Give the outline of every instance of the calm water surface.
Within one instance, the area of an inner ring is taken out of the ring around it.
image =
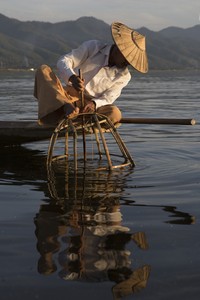
[[[1,262],[0,275],[1,300],[20,299],[143,299],[197,300],[200,296],[200,241],[199,237],[200,227],[200,163],[199,159],[200,145],[200,129],[198,124],[193,126],[157,125],[130,125],[124,124],[118,129],[137,165],[133,170],[115,171],[110,174],[106,172],[95,172],[91,165],[84,171],[79,171],[76,177],[72,171],[67,173],[64,165],[60,164],[52,170],[46,170],[45,164],[48,145],[48,141],[26,144],[19,146],[1,148],[0,181],[1,196],[0,201],[0,258]],[[200,106],[199,101],[200,89],[199,80],[200,72],[151,72],[146,76],[135,75],[117,102],[125,117],[194,118],[199,122],[200,116]],[[0,93],[1,109],[0,120],[28,120],[37,118],[37,103],[32,96],[34,76],[34,72],[11,72],[0,72]]]

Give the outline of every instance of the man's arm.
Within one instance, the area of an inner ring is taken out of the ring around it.
[[[57,63],[57,67],[59,74],[59,76],[63,79],[66,84],[68,84],[70,78],[73,82],[74,81],[76,80],[72,77],[71,79],[71,76],[75,75],[79,75],[75,73],[74,69],[77,68],[90,57],[94,55],[99,49],[103,45],[99,41],[93,40],[89,41],[87,41],[81,44],[77,49],[73,49],[70,53],[66,54],[61,57],[60,58]]]

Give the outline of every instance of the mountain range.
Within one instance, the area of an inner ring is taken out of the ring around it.
[[[11,68],[36,68],[41,64],[47,64],[54,68],[57,61],[60,56],[68,52],[73,48],[77,47],[81,43],[86,40],[98,39],[112,44],[112,38],[110,29],[110,25],[101,20],[91,17],[82,17],[74,21],[68,21],[56,23],[33,21],[20,21],[0,14],[0,69]],[[150,69],[200,69],[200,24],[190,28],[169,27],[158,31],[152,31],[145,27],[134,29],[146,36],[147,44],[147,50]]]

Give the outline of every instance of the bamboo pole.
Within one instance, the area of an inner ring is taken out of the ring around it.
[[[179,125],[194,125],[196,124],[196,120],[194,119],[182,119],[158,118],[122,118],[119,123],[128,124],[158,124]]]
[[[84,126],[85,122],[85,119],[83,115],[82,117],[82,128],[83,144],[83,148],[84,158],[84,162],[86,162],[86,138]],[[84,98],[84,94],[83,90],[80,94],[81,106],[81,111],[83,111],[85,104]],[[82,77],[82,73],[80,69],[79,70],[79,75],[80,79],[84,79]]]

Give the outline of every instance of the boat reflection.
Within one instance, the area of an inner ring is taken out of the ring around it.
[[[134,248],[137,247],[142,250],[148,250],[148,245],[145,232],[130,232],[130,229],[122,225],[122,215],[120,211],[120,198],[123,191],[126,176],[119,171],[110,173],[106,172],[85,171],[81,174],[58,172],[54,173],[51,169],[49,171],[48,192],[49,202],[40,206],[40,209],[34,220],[35,221],[37,241],[37,248],[40,255],[38,263],[38,272],[42,274],[48,275],[58,271],[58,275],[64,280],[73,280],[94,282],[111,281],[115,283],[112,289],[114,299],[120,299],[123,297],[145,288],[150,274],[150,265],[143,265],[135,269],[132,265],[132,260]],[[126,249],[129,243],[129,250]]]

